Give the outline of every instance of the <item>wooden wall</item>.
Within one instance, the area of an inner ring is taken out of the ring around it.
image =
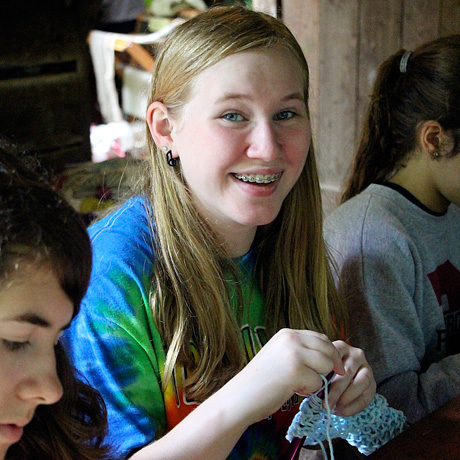
[[[421,43],[439,36],[460,32],[460,0],[281,0],[281,17],[295,35],[303,49],[310,67],[311,77],[311,107],[314,138],[324,196],[326,215],[336,204],[336,198],[350,167],[363,113],[368,101],[368,97],[378,64],[391,54],[402,48],[411,50]],[[265,2],[272,5],[277,0],[253,0],[254,5]]]

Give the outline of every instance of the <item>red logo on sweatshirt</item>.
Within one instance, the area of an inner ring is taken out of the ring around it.
[[[437,270],[427,275],[432,285],[439,304],[443,310],[446,328],[442,331],[438,331],[438,351],[445,347],[446,352],[448,355],[460,352],[460,271],[449,261],[447,261],[435,269]]]

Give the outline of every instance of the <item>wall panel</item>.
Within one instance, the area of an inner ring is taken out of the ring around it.
[[[456,34],[460,33],[460,0],[444,0],[441,5],[440,20],[440,26],[439,35],[443,36],[452,34]]]
[[[439,35],[440,15],[442,0],[404,0],[403,23],[403,27],[402,46],[409,50],[413,49],[420,43],[434,39]]]
[[[360,129],[362,118],[369,101],[369,97],[379,64],[390,55],[400,49],[401,45],[402,21],[402,12],[403,6],[400,0],[381,1],[369,0],[362,0],[360,8],[359,49],[358,68],[357,67],[358,81],[356,115],[357,131]]]

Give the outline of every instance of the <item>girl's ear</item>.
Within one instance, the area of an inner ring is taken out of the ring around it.
[[[437,158],[449,152],[453,147],[452,142],[452,138],[437,121],[430,120],[423,123],[419,132],[419,139],[422,149],[426,152],[433,158]]]
[[[167,107],[163,103],[156,101],[150,104],[147,110],[146,120],[151,134],[154,141],[157,146],[163,149],[165,146],[169,148],[172,144],[170,120],[169,120]]]

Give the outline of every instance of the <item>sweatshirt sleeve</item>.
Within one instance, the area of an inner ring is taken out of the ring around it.
[[[455,396],[460,391],[459,368],[459,355],[448,357],[426,368],[424,361],[426,351],[424,323],[418,297],[422,293],[416,288],[424,275],[416,247],[397,222],[391,222],[391,216],[386,216],[382,219],[369,218],[367,206],[358,212],[348,209],[339,209],[325,221],[325,238],[337,267],[336,279],[339,291],[344,297],[349,311],[350,339],[352,344],[363,349],[372,368],[378,385],[378,392],[387,398],[390,405],[404,411],[409,421],[414,422]]]

